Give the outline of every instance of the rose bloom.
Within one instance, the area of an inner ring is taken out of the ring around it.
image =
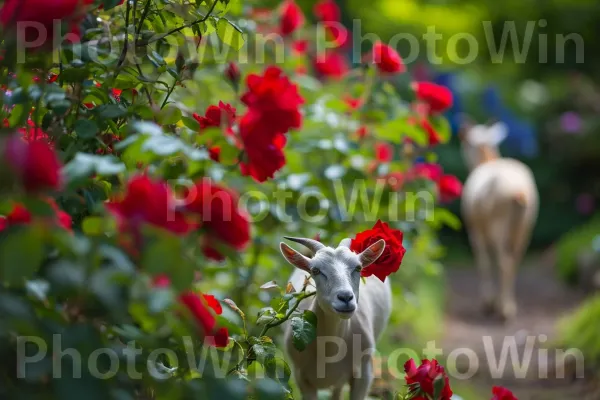
[[[276,134],[282,134],[287,132],[291,129],[299,129],[302,124],[302,116],[300,108],[304,101],[299,92],[297,85],[292,83],[279,67],[269,66],[265,70],[263,75],[251,74],[247,77],[246,82],[248,90],[240,98],[252,114],[252,122],[256,125],[255,136],[260,132],[271,141]]]
[[[406,250],[402,245],[403,233],[399,230],[390,228],[387,223],[378,220],[374,227],[371,229],[357,234],[355,238],[351,240],[351,244],[350,249],[356,253],[360,253],[380,239],[384,239],[386,243],[384,251],[380,257],[372,264],[362,270],[361,275],[365,277],[374,275],[382,281],[385,281],[386,277],[395,272],[399,269]]]
[[[417,367],[413,359],[411,359],[405,363],[404,367],[406,374],[405,378],[408,385],[418,384],[418,388],[416,391],[416,397],[411,397],[411,400],[428,400],[434,397],[434,381],[437,379],[443,379],[444,385],[439,397],[435,400],[450,400],[453,394],[449,384],[448,378],[443,367],[435,360],[431,360],[424,359],[419,367]]]
[[[389,162],[393,160],[393,153],[394,153],[392,145],[388,143],[377,143],[375,147],[376,159],[381,162]]]
[[[328,22],[336,22],[340,21],[341,17],[341,12],[338,6],[334,0],[322,0],[317,2],[313,8],[313,12],[316,17],[321,21]]]
[[[220,328],[216,326],[216,317],[212,314],[221,315],[223,310],[219,301],[212,295],[200,294],[190,291],[188,291],[179,295],[179,300],[188,310],[194,319],[199,328],[205,336],[205,341],[210,345],[217,347],[226,347],[229,341],[229,334],[226,328],[222,327]],[[156,288],[168,288],[170,285],[170,279],[165,275],[159,275],[153,278],[153,286]]]
[[[459,179],[452,175],[446,174],[441,176],[437,183],[439,194],[442,202],[448,202],[452,201],[456,199],[461,196],[463,186]]]
[[[211,127],[221,127],[225,125],[227,130],[230,130],[236,115],[236,109],[229,104],[223,103],[221,100],[217,106],[211,104],[207,109],[203,117],[196,113],[193,113],[193,117],[200,125],[201,130]]]
[[[316,72],[320,77],[338,80],[343,78],[348,72],[350,68],[346,59],[342,54],[333,52],[327,52],[321,56],[317,56],[314,61],[314,67]]]
[[[493,396],[491,400],[518,400],[513,394],[512,392],[505,388],[504,387],[494,386],[492,390],[492,392]]]
[[[395,74],[404,72],[406,69],[402,59],[396,50],[387,45],[386,45],[381,42],[376,42],[373,47],[372,52],[372,61],[381,73],[388,74]]]
[[[282,134],[276,134],[272,137],[266,137],[261,129],[262,124],[260,116],[250,110],[242,119],[239,126],[240,130],[240,135],[243,143],[244,153],[243,161],[240,164],[241,173],[245,176],[251,176],[258,182],[264,182],[269,179],[274,177],[275,172],[284,167],[286,163],[285,155],[282,151],[286,143],[286,137]]]
[[[60,30],[55,32],[54,25],[54,20],[60,20],[68,25],[70,36],[78,41],[81,35],[79,25],[85,14],[87,6],[93,2],[93,0],[6,0],[0,10],[0,24],[7,30],[19,29],[18,22],[33,22],[41,24],[41,30],[33,26],[26,27],[25,34],[25,39],[31,44],[40,39],[42,43],[35,48],[45,47],[52,44],[55,36],[60,34]]]
[[[304,15],[300,7],[292,0],[286,0],[283,4],[281,10],[280,29],[280,33],[284,36],[290,35],[298,29],[304,24],[305,20]]]
[[[206,257],[217,260],[223,260],[224,256],[215,248],[214,243],[219,242],[239,251],[244,249],[250,241],[250,225],[248,216],[244,211],[238,208],[238,197],[236,193],[222,186],[214,184],[209,179],[205,179],[195,184],[193,188],[188,190],[186,197],[189,202],[186,206],[186,210],[200,215],[203,228],[209,233],[204,237],[203,250]]]
[[[415,91],[417,98],[425,102],[429,107],[429,111],[432,113],[441,113],[449,109],[453,103],[453,96],[451,91],[446,87],[430,82],[415,82],[412,86]]]
[[[31,212],[22,204],[15,203],[10,213],[3,217],[0,217],[0,232],[12,226],[27,225],[31,223],[33,219]],[[58,226],[70,232],[72,231],[72,220],[69,214],[61,210],[52,198],[45,199],[55,212],[54,218],[48,217],[44,217],[45,221],[50,223],[52,227]]]
[[[227,66],[224,72],[224,76],[231,82],[235,84],[239,82],[241,77],[241,73],[239,68],[237,64],[233,62],[230,62]]]
[[[13,135],[6,140],[4,150],[4,158],[9,168],[20,181],[25,189],[28,193],[35,193],[48,190],[56,190],[61,188],[62,184],[60,173],[61,165],[56,153],[48,142],[41,140],[34,140],[27,143],[21,135]]]
[[[130,179],[127,185],[125,194],[119,199],[115,199],[106,204],[107,210],[116,217],[120,230],[132,233],[139,239],[141,224],[147,224],[170,231],[175,234],[182,235],[186,234],[194,228],[180,211],[174,211],[175,200],[171,191],[166,182],[152,179],[145,175],[139,175]]]

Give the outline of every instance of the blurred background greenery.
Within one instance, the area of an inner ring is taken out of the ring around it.
[[[600,94],[595,86],[600,62],[600,40],[596,34],[600,16],[600,3],[593,0],[510,0],[501,2],[488,0],[370,0],[338,1],[342,11],[343,23],[357,35],[374,34],[388,44],[395,35],[412,36],[419,43],[399,38],[396,48],[408,61],[408,69],[423,79],[431,79],[451,87],[456,97],[456,105],[448,115],[456,132],[458,115],[464,111],[480,122],[496,119],[504,120],[510,127],[509,137],[502,148],[503,155],[518,158],[526,162],[534,171],[542,200],[539,220],[532,238],[532,249],[545,249],[574,227],[584,224],[595,211],[595,205],[600,198],[600,179],[596,176],[600,166],[600,138],[594,133],[599,129]],[[462,161],[457,137],[448,144],[439,148],[440,161],[448,171],[464,179],[468,173]],[[467,245],[465,232],[448,232],[443,235],[443,243],[449,245]],[[432,28],[441,38],[436,41],[434,55],[428,54],[426,41],[422,37]],[[500,45],[505,35],[508,40],[501,62],[493,57],[494,47]],[[309,17],[315,0],[298,1]],[[518,45],[513,47],[508,36],[513,23]],[[478,50],[472,62],[464,63],[467,58],[476,45]],[[362,52],[372,45],[368,39],[361,42]],[[278,1],[259,1],[261,5],[275,6]],[[452,211],[459,212],[458,202],[451,206]],[[469,44],[467,34],[477,41]]]

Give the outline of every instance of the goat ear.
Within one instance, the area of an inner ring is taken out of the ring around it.
[[[350,248],[351,243],[351,239],[349,238],[344,238],[340,243],[338,247],[345,247]]]
[[[289,263],[302,270],[309,272],[310,270],[309,263],[310,265],[310,259],[302,254],[298,252],[286,244],[281,241],[280,246],[281,253],[284,257]]]
[[[496,146],[500,144],[508,135],[508,129],[506,125],[502,122],[497,122],[488,128],[488,134],[489,140],[488,138],[490,144]]]
[[[381,255],[384,251],[386,244],[384,239],[381,239],[376,242],[363,251],[359,256],[360,261],[363,268],[375,262]]]

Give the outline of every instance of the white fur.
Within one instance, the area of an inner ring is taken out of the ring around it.
[[[311,262],[311,266],[318,265],[327,276],[326,280],[319,275],[315,276],[317,282],[305,271],[298,269],[292,274],[290,281],[296,290],[302,290],[306,278],[310,276],[310,284],[306,291],[317,291],[315,297],[307,299],[299,306],[299,310],[310,310],[317,315],[317,338],[302,353],[293,347],[291,327],[285,325],[285,335],[286,349],[292,362],[296,382],[304,400],[316,400],[318,389],[332,388],[332,399],[341,399],[342,387],[349,382],[351,389],[350,400],[363,400],[367,397],[373,380],[372,357],[376,342],[386,327],[391,313],[392,301],[391,288],[388,279],[384,282],[373,276],[367,278],[364,284],[360,278],[360,273],[353,272],[353,265],[360,262],[360,257],[342,244],[336,249],[328,247],[317,252]],[[335,311],[337,291],[350,289],[358,299],[355,312],[351,316],[341,315]]]
[[[504,126],[496,124],[489,129],[479,125],[472,128],[467,132],[462,144],[464,157],[471,171],[464,185],[462,196],[462,211],[472,248],[481,277],[481,293],[487,310],[498,311],[505,318],[512,318],[517,312],[515,289],[516,269],[529,243],[531,231],[537,219],[539,199],[534,177],[530,169],[518,160],[506,158],[500,158],[497,146],[506,136],[506,130]],[[492,274],[492,264],[496,264],[500,274],[500,292],[498,298]]]

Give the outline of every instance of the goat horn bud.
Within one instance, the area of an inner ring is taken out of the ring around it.
[[[315,253],[319,250],[325,248],[326,246],[319,242],[315,240],[306,238],[284,237],[286,239],[303,245],[313,252],[314,253]]]

